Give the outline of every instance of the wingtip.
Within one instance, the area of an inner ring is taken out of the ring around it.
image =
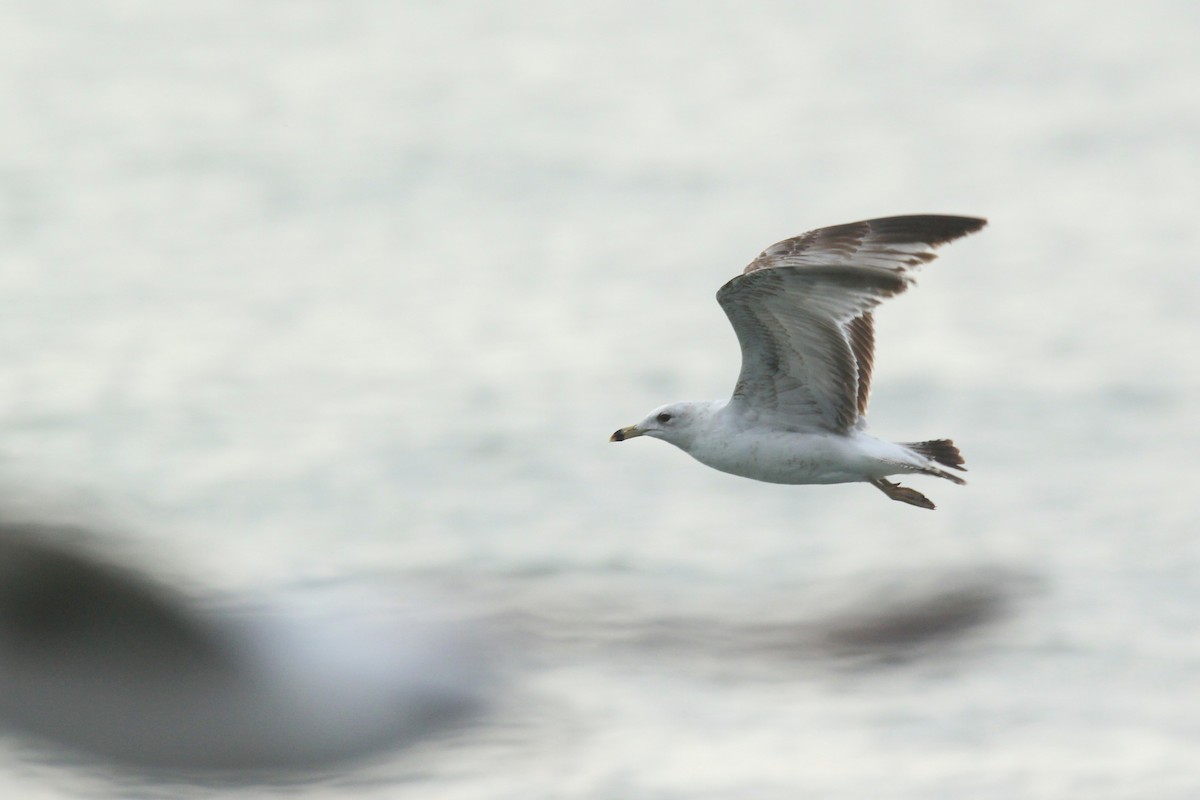
[[[890,235],[909,240],[916,239],[934,247],[947,243],[980,230],[988,224],[988,220],[982,217],[936,214],[919,214],[880,218],[867,221],[875,234],[885,236]]]

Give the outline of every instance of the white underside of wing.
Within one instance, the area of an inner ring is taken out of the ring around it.
[[[844,434],[863,427],[858,414],[865,404],[873,353],[873,335],[859,331],[852,344],[852,325],[886,299],[902,292],[911,284],[914,270],[934,259],[936,247],[983,227],[983,219],[942,215],[913,215],[873,219],[819,229],[773,244],[717,293],[741,344],[743,363],[729,411],[783,430],[822,430]]]
[[[905,288],[908,280],[892,271],[854,267],[829,270],[783,267],[741,276],[722,290],[721,301],[742,345],[743,365],[731,405],[734,412],[755,416],[759,422],[788,430],[817,430],[844,432],[858,426],[858,368],[850,343],[847,328],[851,321]]]

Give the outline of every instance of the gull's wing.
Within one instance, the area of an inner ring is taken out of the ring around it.
[[[874,336],[871,312],[881,301],[906,290],[917,267],[935,258],[934,248],[984,227],[985,219],[937,215],[917,215],[873,219],[814,230],[768,247],[742,273],[723,286],[716,296],[739,338],[743,364],[730,406],[785,430],[819,429],[843,433],[854,427],[866,409],[872,368]]]

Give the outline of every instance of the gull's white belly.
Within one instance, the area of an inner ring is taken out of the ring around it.
[[[825,484],[871,480],[906,470],[904,462],[910,460],[899,446],[856,432],[846,436],[831,433],[770,431],[766,432],[743,432],[733,437],[723,438],[700,437],[688,450],[689,454],[706,465],[721,471],[761,481],[785,484]]]

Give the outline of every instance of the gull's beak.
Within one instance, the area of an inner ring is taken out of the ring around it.
[[[609,442],[619,442],[642,435],[646,432],[634,425],[617,430],[611,436]]]

